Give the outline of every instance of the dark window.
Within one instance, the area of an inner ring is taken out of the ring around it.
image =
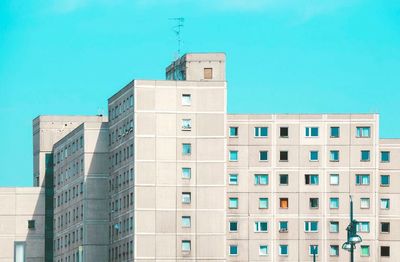
[[[381,256],[384,257],[389,257],[390,255],[390,247],[388,246],[382,246],[380,247],[381,251]]]
[[[280,151],[280,161],[288,161],[288,151]]]
[[[390,231],[390,223],[388,222],[382,222],[381,225],[381,232],[384,233],[389,233]]]
[[[280,127],[280,137],[287,138],[289,136],[289,132],[288,127]]]
[[[35,229],[35,220],[28,220],[28,228],[31,229]]]
[[[280,185],[288,185],[288,174],[280,174],[279,179],[280,179],[279,182],[280,180]]]
[[[310,208],[318,208],[319,206],[319,199],[317,198],[310,198],[309,204],[310,202]]]
[[[340,134],[340,128],[338,127],[331,127],[330,130],[330,137],[333,138],[338,138]]]

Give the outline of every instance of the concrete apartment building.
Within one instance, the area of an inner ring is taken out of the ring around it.
[[[134,80],[108,99],[109,117],[95,116],[40,116],[33,121],[34,161],[34,186],[39,187],[30,203],[14,210],[7,199],[16,197],[20,189],[0,189],[0,203],[7,202],[6,209],[0,212],[0,242],[0,261],[25,261],[12,258],[23,245],[26,261],[50,261],[62,262],[95,261],[311,261],[310,247],[318,249],[317,261],[348,261],[349,253],[341,248],[347,237],[346,228],[349,223],[349,196],[353,198],[355,218],[359,221],[357,230],[363,241],[358,245],[355,253],[356,261],[397,261],[400,244],[400,212],[399,208],[400,194],[400,139],[379,139],[379,116],[375,114],[251,114],[227,114],[227,85],[225,73],[225,55],[221,53],[195,53],[184,55],[166,68],[166,80]],[[36,229],[27,228],[34,220]],[[35,254],[29,247],[36,244]],[[34,200],[39,209],[32,209]],[[15,218],[23,222],[13,224]]]

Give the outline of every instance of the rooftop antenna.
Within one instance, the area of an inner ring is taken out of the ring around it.
[[[173,28],[174,34],[175,32],[177,43],[177,58],[180,56],[182,43],[183,42],[181,36],[181,31],[184,25],[184,18],[182,17],[178,17],[176,18],[171,18],[168,20],[173,20],[177,23],[176,24]]]

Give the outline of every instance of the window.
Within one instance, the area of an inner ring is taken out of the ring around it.
[[[369,174],[357,174],[356,177],[356,185],[369,185],[370,183],[370,178]]]
[[[238,151],[230,151],[229,154],[229,161],[238,161]]]
[[[318,230],[318,221],[305,221],[304,224],[304,228],[305,232],[317,232]]]
[[[284,232],[288,232],[288,221],[279,221],[279,232],[284,233]]]
[[[338,233],[339,231],[339,222],[337,221],[330,221],[330,226],[329,230],[331,230],[328,232],[333,233]]]
[[[183,167],[182,170],[182,178],[185,179],[190,179],[191,177],[191,168],[185,167]]]
[[[330,137],[333,138],[339,138],[340,134],[340,128],[338,127],[330,127]]]
[[[339,160],[339,151],[337,150],[331,150],[330,153],[330,161],[333,162],[338,162]]]
[[[232,185],[237,185],[238,183],[238,174],[229,174],[229,184]]]
[[[28,220],[28,229],[35,229],[35,220]]]
[[[288,254],[288,245],[279,245],[279,255],[283,256],[287,256]]]
[[[268,135],[268,127],[255,127],[254,130],[254,136],[257,137],[267,137]]]
[[[318,161],[319,157],[319,155],[318,151],[310,151],[310,161]]]
[[[310,198],[309,200],[310,208],[314,209],[319,208],[319,198]]]
[[[318,245],[310,245],[309,248],[309,255],[318,255]]]
[[[204,68],[204,79],[208,79],[208,80],[213,78],[213,69],[211,68]]]
[[[339,207],[339,198],[333,197],[334,198],[330,198],[330,208],[333,209],[338,209]]]
[[[229,231],[232,232],[237,232],[238,230],[238,222],[236,221],[230,221],[229,224]]]
[[[339,246],[337,245],[330,245],[330,256],[339,256]]]
[[[288,185],[288,174],[281,174],[280,173],[279,178],[280,185]]]
[[[229,208],[232,209],[237,209],[238,207],[238,198],[229,198]]]
[[[389,233],[390,231],[390,223],[388,222],[381,222],[381,225],[380,230],[381,228],[381,233]]]
[[[357,127],[356,130],[356,137],[359,138],[369,138],[370,136],[370,127]]]
[[[319,176],[316,174],[306,174],[305,177],[305,184],[308,185],[318,185],[319,183]]]
[[[256,221],[254,224],[254,232],[267,232],[268,230],[268,226],[267,222],[261,221]]]
[[[182,153],[184,156],[187,155],[191,155],[191,144],[187,143],[183,143],[182,146]]]
[[[238,255],[238,246],[236,245],[230,245],[229,248],[229,255]]]
[[[259,160],[262,161],[267,161],[268,159],[268,151],[259,151]]]
[[[381,246],[380,249],[381,257],[389,257],[390,255],[390,246]]]
[[[254,177],[254,184],[257,185],[268,185],[268,174],[255,174]]]
[[[362,221],[364,222],[358,222],[356,226],[356,231],[359,232],[364,233],[368,233],[370,231],[369,222],[368,222]]]
[[[380,208],[383,209],[389,209],[390,207],[390,199],[384,198],[382,198],[380,202]]]
[[[268,246],[266,245],[260,245],[259,248],[259,254],[260,256],[264,256],[268,255]]]
[[[283,138],[288,138],[289,136],[289,128],[287,127],[280,127],[280,137]]]
[[[191,128],[191,119],[182,119],[182,130],[189,130],[190,132]]]
[[[238,127],[230,127],[229,130],[229,136],[232,137],[237,137],[238,135]]]
[[[288,161],[288,151],[280,151],[280,161]]]
[[[262,209],[268,209],[268,198],[259,198],[259,208]]]
[[[182,247],[181,245],[182,252],[190,252],[191,250],[191,241],[189,240],[182,240]]]
[[[183,192],[182,195],[182,203],[185,204],[190,204],[191,202],[191,193],[189,192]]]
[[[191,104],[191,95],[189,94],[182,94],[182,101],[181,99],[182,105],[186,106],[190,106]]]
[[[339,174],[330,174],[330,185],[338,185],[339,183]]]
[[[360,201],[360,208],[363,209],[369,209],[370,207],[370,199],[368,198],[361,198]]]
[[[308,137],[318,137],[319,133],[319,131],[318,127],[306,127],[305,132],[305,136]]]
[[[370,256],[370,249],[369,245],[361,245],[361,253],[360,251],[361,255],[362,256]]]
[[[182,222],[181,220],[182,224],[182,227],[186,228],[190,228],[191,226],[191,217],[189,216],[182,216]]]
[[[381,154],[381,162],[390,162],[390,152],[388,151],[382,151]]]
[[[19,242],[14,242],[14,256],[15,262],[24,262],[26,261],[25,256],[26,255],[25,252],[26,245],[25,242],[21,242],[17,241]]]
[[[380,185],[383,186],[389,186],[390,184],[390,176],[388,175],[381,175],[380,178]]]
[[[361,161],[370,161],[370,151],[368,150],[362,150],[361,153]]]
[[[280,208],[287,209],[288,207],[288,198],[280,198],[279,200]]]

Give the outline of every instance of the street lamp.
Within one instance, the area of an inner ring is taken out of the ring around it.
[[[346,227],[347,233],[347,241],[342,245],[342,249],[346,250],[350,252],[350,262],[354,262],[354,249],[356,248],[356,244],[360,243],[362,242],[362,238],[358,235],[357,236],[356,227],[358,222],[354,219],[353,218],[353,203],[351,195],[350,198],[350,224]]]

